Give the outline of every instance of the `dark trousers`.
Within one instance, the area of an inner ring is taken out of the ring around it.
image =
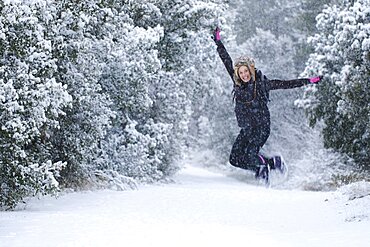
[[[229,161],[231,165],[244,169],[256,171],[259,166],[263,163],[260,157],[258,156],[261,148],[266,142],[269,136],[270,132],[270,128],[264,128],[253,127],[249,128],[242,128],[233,145],[230,156]]]

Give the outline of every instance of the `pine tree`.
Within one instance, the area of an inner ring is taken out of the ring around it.
[[[317,18],[317,25],[318,33],[310,39],[310,43],[315,47],[315,52],[311,55],[305,71],[306,75],[321,74],[325,76],[323,82],[319,85],[308,88],[300,105],[306,108],[312,125],[322,120],[325,124],[323,134],[326,146],[347,154],[354,159],[361,165],[368,168],[370,163],[369,149],[370,143],[369,127],[370,101],[369,91],[370,55],[370,3],[366,0],[357,0],[355,1],[346,1],[341,5],[336,5],[326,8]]]
[[[66,187],[82,186],[87,183],[94,171],[94,162],[99,155],[100,141],[104,138],[114,114],[110,108],[111,102],[108,96],[103,93],[99,82],[102,72],[101,64],[105,50],[103,41],[99,43],[101,33],[98,32],[101,27],[97,22],[104,17],[104,12],[98,7],[94,1],[82,1],[78,3],[65,1],[57,1],[48,7],[55,10],[55,21],[49,23],[47,33],[52,41],[53,47],[53,55],[59,70],[54,74],[57,81],[64,84],[72,98],[72,107],[68,108],[65,115],[60,118],[60,127],[52,133],[51,138],[54,160],[62,160],[68,164],[61,172],[60,182]]]
[[[158,7],[167,14],[160,20],[161,24],[164,28],[164,36],[158,45],[159,55],[164,71],[162,77],[163,86],[157,94],[159,97],[155,101],[156,109],[161,109],[157,116],[161,118],[165,117],[169,122],[173,124],[176,131],[173,136],[173,141],[171,145],[176,146],[192,145],[197,138],[199,129],[198,122],[199,118],[209,114],[209,109],[213,107],[212,102],[216,92],[220,90],[220,84],[215,80],[217,57],[212,39],[210,38],[212,31],[217,23],[217,18],[222,15],[226,8],[225,1],[216,0],[212,1],[188,0],[184,2],[162,1]],[[170,97],[164,98],[162,92],[167,92]]]
[[[60,127],[59,117],[66,114],[65,109],[70,106],[71,98],[64,85],[56,80],[55,75],[59,69],[52,53],[52,43],[47,35],[46,26],[53,17],[53,9],[48,8],[50,1],[34,1],[32,2],[12,2],[2,3],[0,17],[1,60],[0,65],[0,121],[1,125],[0,134],[0,207],[13,207],[26,196],[56,192],[60,186],[56,180],[59,171],[64,165],[63,161],[52,159],[50,136],[54,130]]]
[[[152,13],[151,9],[156,10],[155,6],[147,3],[129,2],[117,7],[111,6],[117,13],[111,23],[116,28],[107,35],[113,42],[110,47],[111,52],[106,53],[107,59],[105,65],[105,70],[100,81],[104,90],[113,101],[113,108],[117,115],[112,127],[102,144],[102,157],[100,161],[100,167],[108,171],[115,171],[125,178],[129,177],[141,181],[150,182],[163,178],[168,171],[161,166],[166,157],[167,137],[170,130],[170,124],[157,121],[153,121],[152,115],[153,99],[153,91],[157,86],[161,65],[157,55],[156,44],[159,40],[163,32],[162,28],[158,25],[153,27],[143,22],[140,16],[140,23],[136,23],[136,15],[144,11],[143,15]]]

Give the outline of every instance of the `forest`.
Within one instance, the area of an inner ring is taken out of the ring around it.
[[[11,209],[28,197],[43,195],[56,195],[63,189],[77,190],[107,188],[122,190],[134,188],[139,183],[150,183],[169,180],[181,167],[181,160],[195,153],[204,155],[203,165],[227,168],[230,148],[239,130],[234,116],[232,96],[232,83],[218,55],[211,35],[216,26],[220,27],[223,42],[233,57],[245,54],[254,57],[257,66],[270,78],[284,79],[322,75],[323,79],[319,84],[282,92],[271,95],[272,133],[264,152],[281,152],[292,166],[295,176],[287,183],[294,188],[304,180],[304,189],[323,190],[355,180],[369,179],[370,153],[370,0],[364,0],[148,0],[1,0],[0,8],[0,209]]]

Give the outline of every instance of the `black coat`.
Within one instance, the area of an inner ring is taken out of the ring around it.
[[[239,127],[244,128],[260,128],[269,134],[270,130],[270,113],[267,104],[269,101],[269,90],[286,89],[300,87],[309,83],[308,79],[282,80],[270,80],[258,70],[255,71],[256,77],[256,82],[251,81],[240,85],[235,84],[233,77],[234,69],[232,60],[221,41],[217,41],[217,50],[221,59],[223,62],[230,76],[234,83],[235,111],[236,116]],[[256,86],[257,95],[254,98],[254,87]]]

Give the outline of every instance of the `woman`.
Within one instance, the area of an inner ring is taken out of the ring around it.
[[[217,50],[221,59],[225,66],[233,82],[234,86],[235,112],[238,124],[241,129],[233,145],[229,160],[232,165],[244,169],[256,171],[256,178],[260,179],[264,179],[267,184],[269,183],[269,175],[270,169],[277,169],[282,173],[286,173],[286,166],[280,156],[268,157],[260,154],[260,150],[267,140],[270,134],[270,114],[267,104],[269,101],[269,90],[286,89],[298,87],[311,83],[316,83],[320,81],[321,77],[317,77],[306,79],[284,80],[270,80],[255,68],[255,64],[252,58],[244,56],[238,58],[234,65],[232,60],[221,41],[220,30],[217,26],[213,34],[213,38],[217,46]]]

